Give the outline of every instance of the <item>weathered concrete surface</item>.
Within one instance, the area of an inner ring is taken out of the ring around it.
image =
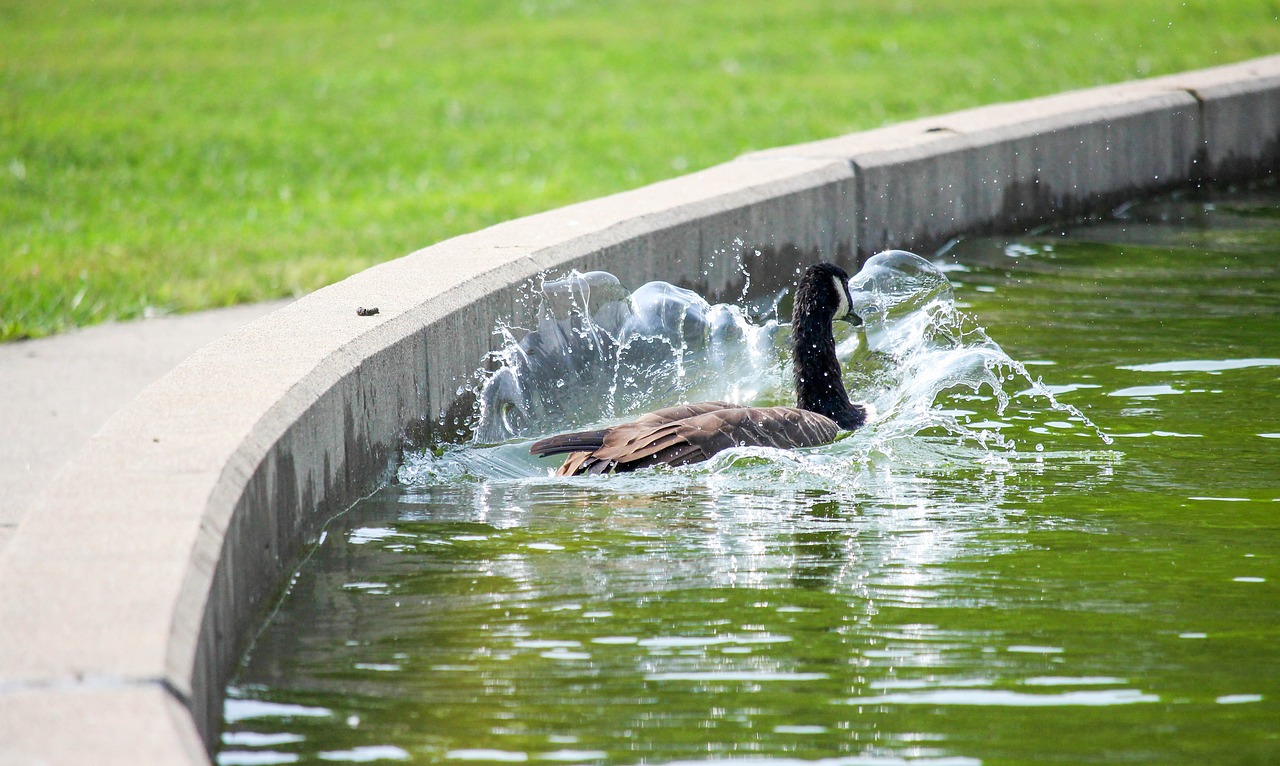
[[[1133,196],[1205,181],[1225,183],[1280,173],[1280,56],[1240,64],[963,111],[837,138],[755,153],[752,158],[844,159],[855,167],[856,249],[861,258],[889,247],[931,249],[960,234],[1017,229],[1049,220],[1103,211]]]
[[[0,693],[0,764],[16,766],[56,766],[60,764],[91,764],[95,766],[134,766],[138,764],[170,764],[199,763],[207,759],[187,708],[156,685],[128,688],[95,688],[90,681],[77,690],[25,689]],[[147,726],[138,726],[137,721],[147,721]]]
[[[1280,172],[1280,57],[1273,56],[1236,65],[1174,75],[1149,81],[1153,86],[1187,92],[1201,102],[1205,177],[1221,182],[1248,180]]]
[[[105,324],[48,338],[0,345],[0,422],[6,437],[0,440],[0,552],[30,505],[63,464],[90,439],[110,415],[200,347],[290,302],[279,301],[131,322]]]
[[[1138,83],[1061,94],[1034,100],[964,111],[838,138],[757,153],[756,158],[785,156],[847,160],[856,169],[857,251],[863,257],[890,247],[933,249],[958,234],[1006,230],[1104,209],[1135,195],[1186,184],[1200,177],[1201,116],[1196,98],[1185,92]]]
[[[496,342],[491,330],[500,317],[524,315],[518,287],[544,270],[606,269],[633,286],[657,277],[713,293],[734,289],[740,252],[754,274],[788,278],[795,259],[834,258],[851,266],[856,254],[890,246],[922,247],[963,231],[1029,224],[1058,210],[1083,211],[1131,195],[1265,161],[1280,130],[1262,120],[1262,140],[1231,120],[1274,117],[1276,58],[1204,73],[1195,95],[1175,83],[1152,81],[985,108],[824,142],[762,153],[674,180],[512,222],[436,245],[326,288],[197,352],[111,419],[67,469],[77,480],[56,482],[15,532],[0,562],[0,699],[33,728],[56,715],[30,719],[22,695],[42,695],[39,708],[81,716],[102,686],[167,696],[189,711],[194,726],[160,726],[195,763],[202,760],[196,732],[210,745],[217,732],[223,685],[242,647],[242,637],[325,520],[377,485],[394,463],[406,428],[460,411],[457,390]],[[156,704],[131,711],[113,707],[113,727],[67,731],[60,754],[118,751],[156,727]],[[39,733],[24,737],[18,757],[41,755]],[[378,306],[381,314],[357,318],[356,306]],[[140,754],[139,763],[167,761]]]

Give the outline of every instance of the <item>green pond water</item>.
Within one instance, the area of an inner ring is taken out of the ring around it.
[[[529,437],[599,418],[576,407],[532,419],[534,431],[505,445],[453,447],[407,458],[399,480],[332,522],[249,652],[228,693],[220,764],[364,762],[633,764],[714,761],[759,764],[1267,764],[1280,762],[1280,193],[1265,189],[1138,203],[1108,218],[1016,239],[967,239],[931,259],[952,285],[893,283],[881,319],[840,344],[854,398],[870,398],[884,414],[875,425],[829,447],[798,454],[743,450],[699,466],[603,479],[557,479],[525,453]],[[776,326],[731,331],[733,358],[686,354],[669,370],[638,363],[609,377],[610,416],[707,393],[769,403],[789,398]]]

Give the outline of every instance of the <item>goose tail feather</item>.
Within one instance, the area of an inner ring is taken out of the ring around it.
[[[541,457],[584,451],[591,452],[603,446],[607,429],[569,433],[553,436],[535,442],[529,447],[531,454]]]

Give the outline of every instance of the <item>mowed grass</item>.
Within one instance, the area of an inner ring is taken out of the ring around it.
[[[486,225],[714,165],[749,150],[805,141],[959,108],[1247,59],[1280,50],[1280,3],[1273,0],[969,0],[753,1],[513,0],[438,2],[399,0],[0,0],[0,341],[37,336],[107,319],[189,310],[305,293],[380,261]]]

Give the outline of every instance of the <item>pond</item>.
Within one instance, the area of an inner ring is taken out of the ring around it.
[[[611,364],[596,378],[585,368],[538,373],[549,386],[489,400],[480,433],[497,446],[460,445],[406,458],[399,480],[332,522],[254,643],[228,692],[220,764],[364,762],[625,764],[724,761],[740,764],[1270,763],[1280,761],[1280,192],[1265,188],[1140,201],[1108,216],[1011,239],[966,239],[937,254],[919,272],[904,255],[861,277],[868,327],[840,338],[852,398],[870,398],[883,414],[874,425],[828,447],[796,453],[741,449],[696,466],[602,478],[552,478],[555,461],[528,457],[528,438],[680,400],[723,396],[765,403],[787,402],[780,327],[770,300],[718,308],[658,285],[711,340],[693,349],[679,333],[647,346],[595,346],[579,315],[565,333]],[[513,328],[505,367],[485,389],[492,396],[533,374]],[[591,313],[626,294],[606,279],[583,298]]]

